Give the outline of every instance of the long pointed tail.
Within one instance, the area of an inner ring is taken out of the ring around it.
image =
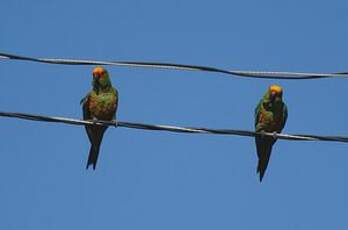
[[[98,145],[94,145],[92,144],[90,148],[89,155],[86,167],[87,170],[91,164],[92,166],[93,164],[93,170],[97,169],[96,168],[96,166],[99,154],[100,146],[100,142]]]
[[[256,145],[258,158],[257,173],[259,173],[259,179],[261,183],[262,181],[262,180],[265,174],[267,167],[269,163],[270,158],[273,144],[275,143],[275,140],[271,138],[267,137],[259,137],[257,136],[255,140],[256,140]]]
[[[105,130],[106,132],[107,127],[88,127],[86,128],[91,144],[88,160],[87,162],[86,169],[88,169],[90,165],[93,165],[93,168],[95,171],[100,149],[100,148]]]
[[[262,180],[266,171],[269,161],[270,157],[270,151],[266,156],[261,158],[260,160],[259,158],[257,169],[258,174],[259,172],[259,179],[261,183],[262,181]]]

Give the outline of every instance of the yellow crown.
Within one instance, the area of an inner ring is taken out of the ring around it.
[[[277,85],[271,85],[269,89],[271,92],[276,92],[277,94],[281,94],[283,90],[281,86]]]
[[[101,75],[105,73],[106,71],[103,67],[97,66],[99,67],[95,67],[93,70],[93,75],[96,74],[97,75]]]

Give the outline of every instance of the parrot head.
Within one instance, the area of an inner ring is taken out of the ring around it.
[[[99,66],[94,68],[92,73],[93,75],[93,79],[92,83],[93,87],[97,92],[104,89],[111,87],[111,82],[107,70],[102,67]]]
[[[267,95],[270,102],[273,103],[281,102],[282,100],[283,90],[281,86],[277,85],[271,85],[268,90]]]

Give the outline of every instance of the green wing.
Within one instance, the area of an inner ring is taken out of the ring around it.
[[[117,89],[113,87],[112,90],[113,88],[113,92],[116,98],[116,109],[115,113],[113,117],[114,120],[116,120],[116,113],[117,111],[119,98]]]
[[[263,102],[263,100],[260,100],[260,101],[255,109],[254,113],[254,117],[255,119],[254,123],[255,129],[259,121],[260,110]]]
[[[89,114],[87,103],[88,105],[88,99],[90,95],[90,93],[88,93],[85,97],[80,100],[80,105],[82,105],[83,117],[84,120],[92,118],[90,116],[90,112]]]
[[[283,129],[286,123],[288,116],[288,111],[287,107],[285,103],[283,103],[283,114],[282,129]]]

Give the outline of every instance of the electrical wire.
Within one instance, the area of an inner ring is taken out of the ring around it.
[[[230,129],[214,129],[208,128],[186,127],[182,127],[166,125],[158,125],[139,123],[132,122],[114,121],[86,120],[82,120],[62,117],[50,116],[37,115],[25,113],[3,112],[0,111],[0,117],[4,117],[21,119],[35,121],[44,122],[48,122],[61,123],[73,125],[95,125],[117,127],[121,127],[135,129],[158,131],[165,131],[179,133],[205,134],[226,135],[233,135],[249,137],[254,137],[258,135],[270,136],[276,139],[280,139],[296,141],[322,141],[341,142],[348,143],[348,136],[323,136],[315,135],[295,134],[273,133],[261,132],[256,132],[244,130]]]
[[[107,65],[125,67],[138,67],[159,69],[191,71],[201,71],[218,73],[247,78],[275,79],[294,80],[316,79],[329,78],[348,78],[348,72],[330,73],[312,73],[290,72],[250,71],[231,70],[227,70],[219,68],[204,66],[193,65],[179,64],[167,63],[153,62],[119,61],[98,61],[94,60],[74,59],[50,58],[37,58],[24,56],[14,55],[16,54],[2,53],[0,51],[0,59],[7,60],[17,60],[28,61],[51,64],[76,65]]]

